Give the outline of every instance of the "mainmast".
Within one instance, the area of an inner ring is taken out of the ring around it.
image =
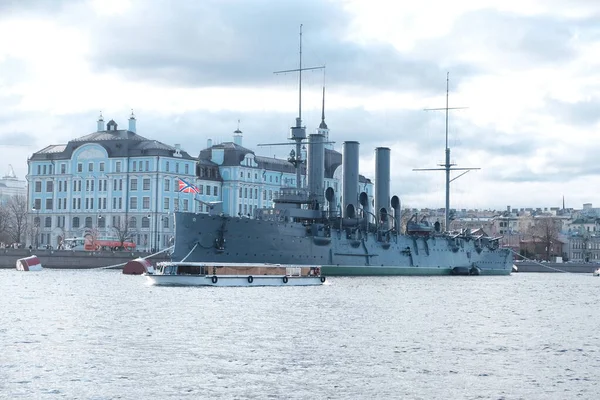
[[[299,76],[299,90],[298,94],[299,104],[298,115],[295,126],[290,128],[290,135],[289,139],[295,141],[296,149],[291,155],[289,159],[294,165],[296,169],[296,186],[299,190],[302,186],[301,171],[302,163],[306,160],[302,160],[301,149],[302,140],[306,139],[306,127],[302,125],[302,71],[322,69],[326,66],[307,67],[303,69],[302,62],[302,24],[300,25],[299,40],[299,68],[297,69],[278,71],[274,72],[274,74],[279,74],[293,72],[298,72]]]
[[[439,108],[425,109],[425,111],[432,111],[445,110],[445,164],[437,164],[444,168],[422,169],[412,169],[415,171],[437,171],[441,170],[445,171],[445,224],[444,229],[449,232],[450,191],[450,183],[472,170],[478,170],[481,168],[453,168],[456,164],[451,163],[448,136],[448,132],[449,110],[465,109],[467,107],[449,107],[449,72],[447,72],[446,105],[444,108]],[[450,179],[450,171],[465,171],[453,179]]]

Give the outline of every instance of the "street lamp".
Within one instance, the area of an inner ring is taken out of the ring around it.
[[[39,214],[40,210],[34,206],[32,209],[32,211],[36,212],[36,216],[34,220],[33,224],[35,228],[35,248],[37,249],[39,246],[39,239],[40,221]]]

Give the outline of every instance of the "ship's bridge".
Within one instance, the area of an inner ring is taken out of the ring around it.
[[[288,188],[283,188],[278,192],[274,193],[273,203],[277,203],[305,204],[311,203],[310,194],[307,189],[287,187]]]

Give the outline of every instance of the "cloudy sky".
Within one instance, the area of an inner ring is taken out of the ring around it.
[[[0,9],[0,174],[12,164],[20,179],[27,173],[27,159],[34,151],[94,132],[99,112],[125,127],[131,108],[138,118],[138,134],[173,145],[177,143],[196,156],[208,141],[230,141],[239,119],[245,145],[260,155],[284,157],[290,149],[279,146],[256,147],[262,143],[285,142],[298,111],[297,74],[274,75],[273,71],[297,68],[299,26],[303,23],[303,66],[326,65],[326,69],[303,74],[303,120],[311,133],[320,123],[321,87],[326,86],[326,121],[338,151],[345,140],[359,140],[361,147],[361,174],[374,176],[374,147],[385,146],[392,148],[392,191],[409,207],[444,207],[444,173],[414,172],[414,168],[434,168],[444,159],[444,112],[423,110],[445,106],[446,72],[450,72],[450,106],[468,108],[449,112],[449,142],[457,167],[481,167],[452,182],[451,207],[462,208],[548,207],[561,206],[564,195],[567,207],[579,208],[588,201],[600,207],[600,142],[598,138],[600,91],[600,2],[583,0],[457,0],[453,1],[323,0],[1,0]]]

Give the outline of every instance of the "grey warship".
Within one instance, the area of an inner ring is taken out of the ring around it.
[[[210,204],[210,213],[175,212],[175,233],[172,260],[190,262],[257,263],[319,265],[323,275],[336,276],[441,275],[510,275],[513,263],[511,250],[499,247],[499,238],[488,237],[481,231],[448,232],[449,191],[450,171],[456,170],[450,162],[450,150],[448,146],[446,117],[446,163],[440,168],[446,172],[446,218],[444,228],[438,223],[431,225],[413,216],[402,229],[401,204],[398,195],[390,196],[390,149],[386,147],[375,148],[375,175],[374,200],[370,199],[368,193],[359,190],[359,143],[355,141],[344,141],[341,164],[342,172],[341,205],[336,204],[340,198],[332,187],[325,188],[325,168],[331,168],[330,155],[325,148],[328,138],[325,132],[324,107],[321,125],[315,134],[306,135],[306,128],[302,126],[300,101],[299,114],[289,136],[296,148],[289,161],[296,167],[296,187],[282,187],[273,199],[273,208],[256,209],[251,217],[225,215],[217,204]],[[301,144],[307,144],[307,162],[301,159]],[[283,72],[298,71],[300,76],[299,88],[301,93],[301,74],[303,70],[320,68],[303,68],[300,55],[300,69]],[[304,173],[308,184],[303,188],[301,177]]]

